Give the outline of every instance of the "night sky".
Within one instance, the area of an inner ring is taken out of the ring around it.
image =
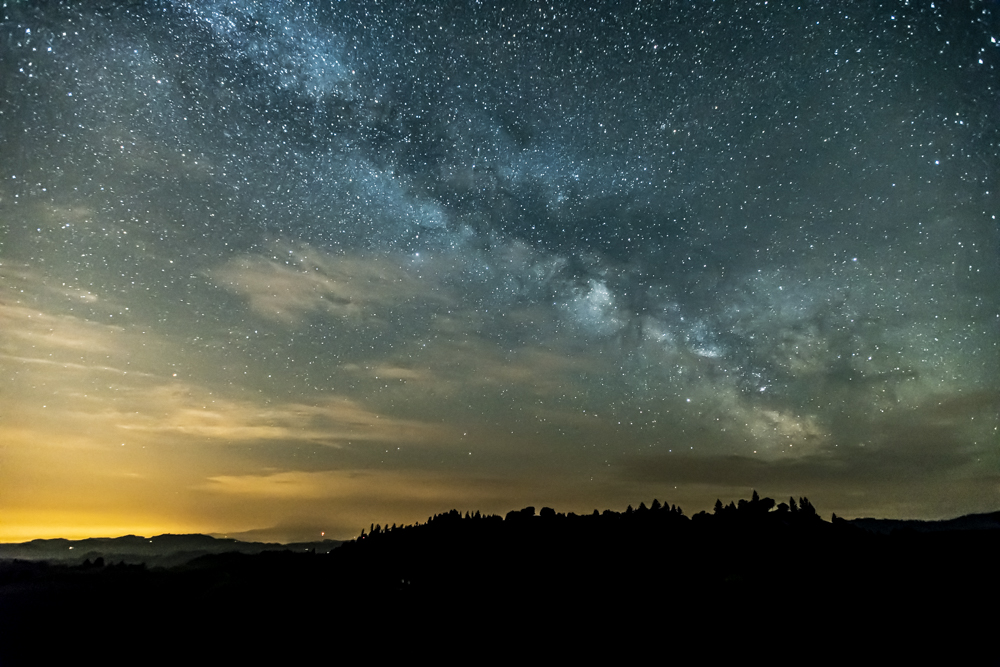
[[[371,523],[411,523],[450,509],[503,513],[528,505],[585,513],[658,499],[697,513],[719,498],[807,496],[822,514],[932,519],[1000,509],[1000,5],[994,1],[829,2],[291,2],[239,0],[56,3],[5,1],[0,34],[0,540],[194,532],[283,540],[354,536]]]

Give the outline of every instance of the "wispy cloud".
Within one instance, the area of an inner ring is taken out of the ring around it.
[[[49,296],[55,296],[60,297],[70,303],[77,303],[92,304],[98,301],[98,296],[89,290],[61,281],[50,280],[45,276],[38,273],[27,265],[6,261],[0,263],[0,285],[12,288],[17,288],[17,293],[23,293],[26,287],[29,292]]]
[[[117,375],[123,375],[130,374],[136,376],[155,377],[147,373],[140,373],[110,366],[77,363],[50,359],[27,357],[4,354],[0,354],[0,359],[21,364],[27,364],[52,367],[61,371],[73,371],[79,373],[109,373]]]
[[[247,256],[232,260],[209,272],[210,278],[227,289],[248,299],[252,309],[266,318],[293,324],[311,312],[359,320],[378,316],[387,308],[413,300],[426,301],[446,301],[451,298],[433,276],[410,270],[387,256],[333,255],[305,245],[293,246],[277,244],[268,256]]]
[[[376,494],[381,502],[404,502],[449,501],[460,497],[465,502],[483,501],[503,494],[520,483],[504,480],[421,471],[375,470],[336,470],[310,471],[288,470],[260,474],[211,476],[199,489],[208,492],[230,495],[279,499],[290,498],[313,499],[351,499]]]
[[[90,322],[82,318],[70,315],[54,315],[36,308],[0,300],[0,342],[9,350],[15,346],[21,350],[33,350],[37,354],[58,350],[80,352],[108,352],[115,349],[114,338],[125,331],[119,326]]]
[[[107,420],[128,431],[151,432],[229,442],[264,441],[310,442],[335,447],[350,442],[364,442],[423,443],[448,438],[449,432],[445,427],[413,420],[397,419],[368,410],[353,400],[337,397],[320,397],[313,403],[262,404],[219,397],[197,387],[186,385],[153,387],[135,398],[143,404],[143,409],[104,415]]]

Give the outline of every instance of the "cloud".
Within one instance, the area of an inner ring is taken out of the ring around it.
[[[261,405],[253,402],[222,398],[197,387],[178,384],[155,387],[135,398],[143,404],[142,410],[104,414],[104,418],[126,431],[149,432],[230,442],[264,441],[307,442],[337,447],[349,442],[427,443],[449,438],[449,431],[445,427],[413,420],[395,419],[366,409],[353,400],[337,397],[318,397],[315,403],[290,403]]]
[[[235,495],[274,498],[317,499],[346,495],[343,483],[345,476],[340,473],[327,471],[317,472],[290,471],[261,475],[225,475],[209,477],[207,483],[200,488],[209,492]]]
[[[939,413],[926,406],[900,412],[869,424],[864,432],[869,435],[869,442],[845,442],[829,437],[798,455],[769,456],[763,451],[759,454],[711,454],[683,452],[628,457],[624,460],[620,475],[630,480],[661,483],[710,484],[738,487],[785,486],[811,487],[834,483],[849,485],[880,485],[920,484],[935,478],[974,476],[982,477],[984,471],[977,469],[975,464],[985,452],[991,459],[996,457],[992,452],[971,445],[966,431],[969,415],[990,413],[982,407],[991,403],[982,397],[976,397],[960,406],[952,402]],[[954,417],[958,411],[964,417],[959,424]],[[995,407],[996,394],[991,398]]]
[[[97,295],[88,290],[61,282],[57,284],[51,284],[44,275],[39,274],[28,266],[7,261],[0,263],[0,283],[14,290],[19,294],[25,294],[24,288],[28,288],[29,292],[35,292],[49,296],[57,296],[72,304],[77,303],[92,304],[98,301]],[[43,218],[38,224],[48,223],[55,227],[55,221],[48,221]]]
[[[936,400],[930,401],[927,413],[929,417],[943,423],[952,423],[966,420],[977,415],[988,416],[992,415],[995,421],[1000,412],[1000,391],[994,390],[979,390],[963,394],[942,396]]]
[[[376,494],[380,503],[438,502],[460,498],[465,502],[494,498],[511,484],[499,479],[485,479],[477,477],[466,477],[423,471],[341,470],[308,471],[290,470],[260,474],[211,476],[199,489],[207,492],[229,495],[278,499],[356,499]]]
[[[72,315],[53,315],[38,309],[7,301],[0,301],[0,339],[8,349],[31,350],[38,354],[45,354],[56,351],[85,353],[108,353],[116,348],[115,342],[125,330],[119,326],[95,323]]]
[[[84,364],[48,359],[14,356],[16,355],[0,354],[0,359],[5,359],[12,362],[23,364],[28,364],[53,367],[63,371],[72,371],[89,374],[94,372],[107,373],[118,375],[130,374],[130,371],[115,367],[89,364]],[[146,373],[133,373],[132,374],[137,376],[154,377]]]
[[[210,278],[227,289],[248,299],[252,309],[264,317],[293,325],[308,314],[317,313],[356,320],[364,320],[380,316],[388,309],[410,301],[425,302],[449,302],[451,298],[434,277],[404,268],[403,263],[388,256],[332,255],[306,245],[292,246],[277,244],[269,256],[247,256],[232,260],[209,272]]]
[[[426,381],[431,379],[431,373],[426,370],[402,367],[389,364],[381,364],[370,368],[375,379],[388,379],[412,381]]]

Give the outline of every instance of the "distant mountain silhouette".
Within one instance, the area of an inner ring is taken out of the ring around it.
[[[966,515],[953,519],[932,521],[862,518],[851,520],[850,523],[867,531],[886,534],[902,530],[910,530],[918,532],[929,532],[979,530],[1000,530],[1000,512],[985,513]]]
[[[216,538],[200,534],[165,534],[147,538],[133,535],[112,538],[90,538],[79,540],[57,539],[38,539],[22,543],[0,543],[0,560],[13,559],[56,562],[77,564],[100,557],[109,562],[167,567],[184,564],[201,555],[235,552],[249,554],[255,554],[267,551],[305,551],[314,550],[319,553],[326,553],[342,544],[340,540],[331,540],[286,544],[238,541],[234,539]]]

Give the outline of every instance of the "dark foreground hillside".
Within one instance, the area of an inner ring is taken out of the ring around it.
[[[996,568],[1000,530],[972,530],[871,532],[841,520],[823,521],[807,501],[791,506],[756,497],[689,518],[655,501],[650,508],[579,516],[529,508],[502,517],[447,513],[413,527],[367,530],[362,537],[327,554],[292,552],[206,555],[174,568],[88,563],[79,567],[19,560],[0,567],[0,656],[3,664],[43,664],[60,654],[82,657],[96,652],[114,664],[142,656],[171,661],[237,656],[346,656],[358,651],[384,656],[417,654],[427,650],[456,659],[510,650],[584,656],[592,652],[695,651],[706,662],[737,656],[799,655],[800,662],[834,654],[883,657],[930,650],[965,651],[991,643],[999,586]]]

